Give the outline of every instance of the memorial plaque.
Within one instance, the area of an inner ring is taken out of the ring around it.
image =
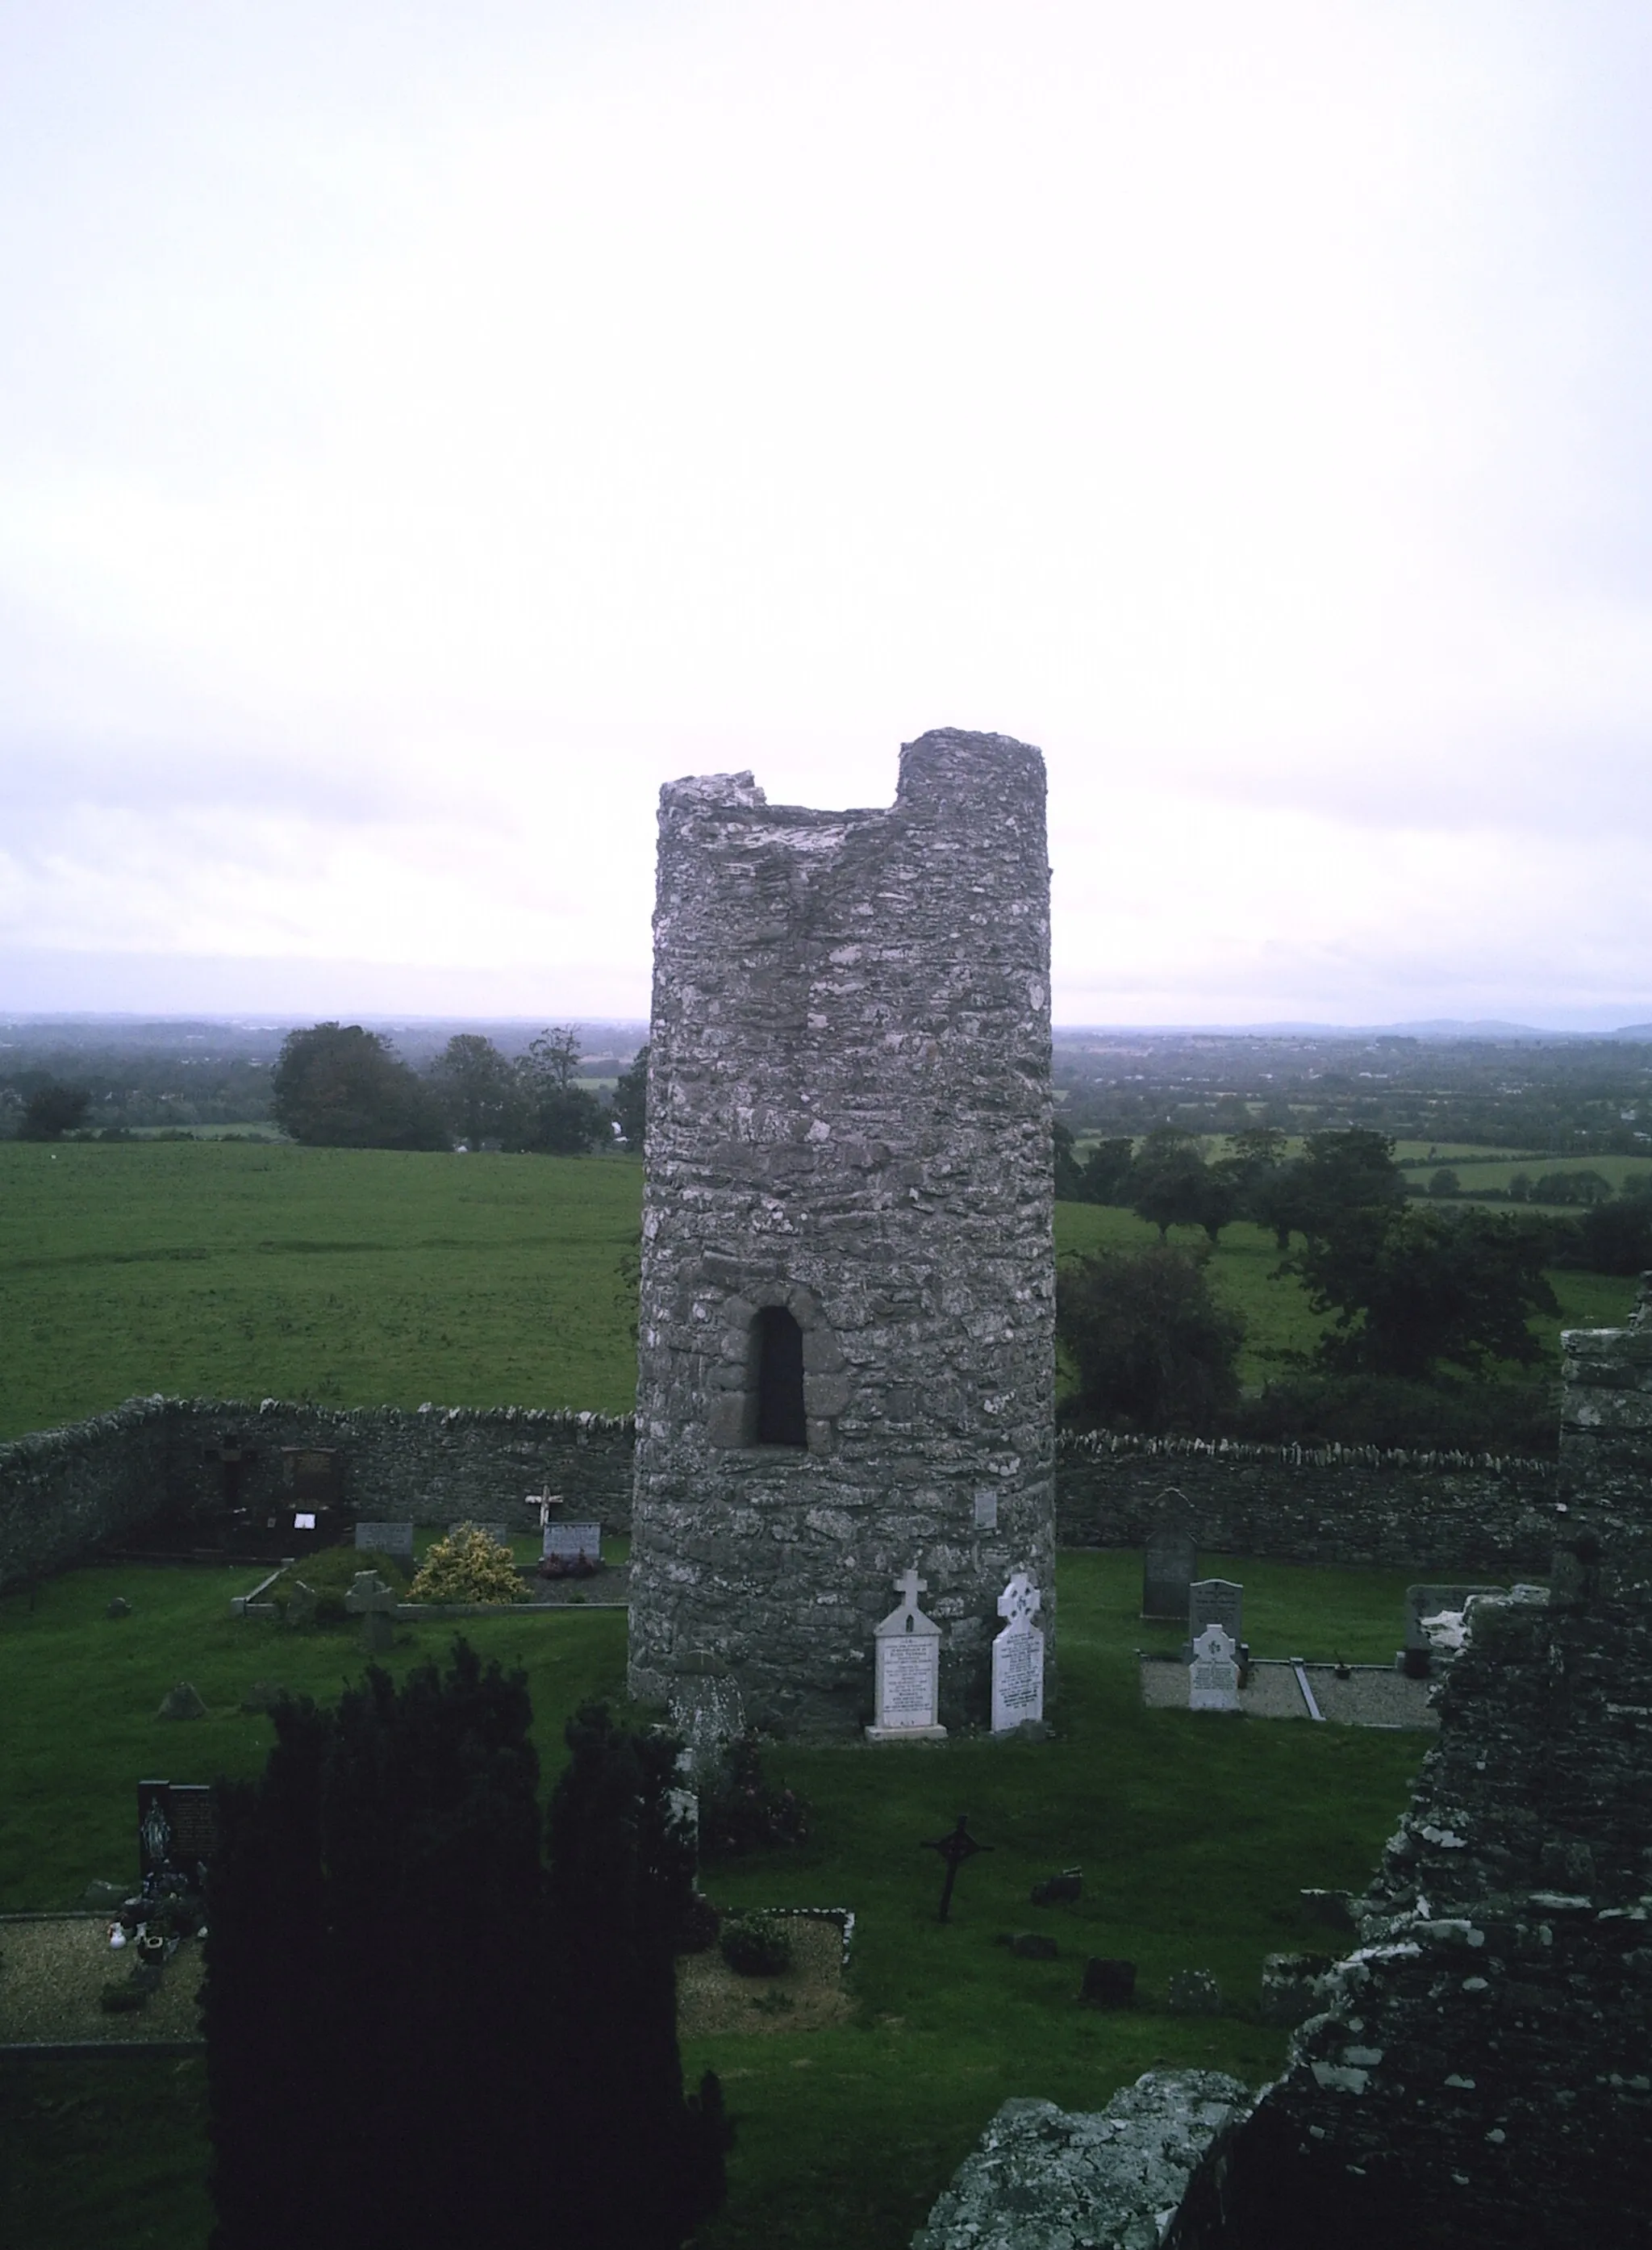
[[[1236,1645],[1219,1625],[1212,1625],[1195,1640],[1189,1672],[1189,1709],[1236,1712],[1241,1709]]]
[[[542,1559],[554,1558],[560,1561],[600,1563],[602,1529],[600,1523],[571,1523],[547,1522],[543,1534]]]
[[[996,1529],[998,1522],[998,1495],[995,1489],[981,1488],[975,1491],[974,1497],[974,1522],[976,1529]]]
[[[284,1485],[297,1501],[313,1501],[321,1506],[332,1506],[338,1494],[338,1453],[333,1449],[290,1446],[282,1448]]]
[[[1212,1624],[1220,1625],[1236,1646],[1242,1642],[1242,1588],[1240,1584],[1218,1578],[1194,1581],[1189,1589],[1187,1612],[1187,1636],[1182,1660],[1192,1661],[1192,1648],[1206,1628]]]
[[[866,1730],[869,1739],[943,1737],[946,1730],[938,1723],[940,1626],[917,1608],[917,1595],[927,1588],[913,1567],[895,1583],[904,1597],[901,1605],[875,1628],[875,1722]]]
[[[992,1644],[992,1732],[1001,1733],[1043,1718],[1044,1639],[1034,1619],[1043,1597],[1025,1572],[1015,1572],[997,1603],[998,1612],[1007,1622]]]
[[[1196,1565],[1196,1525],[1192,1506],[1184,1494],[1172,1488],[1161,1496],[1150,1522],[1144,1563],[1142,1617],[1168,1618],[1182,1624],[1187,1616],[1189,1591]]]

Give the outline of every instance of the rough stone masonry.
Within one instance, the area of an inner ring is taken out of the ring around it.
[[[986,1722],[996,1596],[1012,1570],[1026,1569],[1043,1589],[1053,1655],[1053,1262],[1049,997],[1049,880],[1041,754],[1005,736],[940,730],[904,746],[892,808],[830,812],[769,805],[748,773],[683,780],[662,790],[642,1261],[630,1653],[632,1693],[660,1701],[696,1674],[733,1677],[754,1718],[771,1725],[851,1728],[871,1714],[873,1625],[891,1606],[894,1577],[916,1563],[942,1633],[941,1717]]]

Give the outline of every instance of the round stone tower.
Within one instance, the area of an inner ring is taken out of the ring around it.
[[[733,1678],[754,1718],[774,1726],[852,1728],[872,1715],[874,1625],[895,1605],[895,1577],[916,1564],[942,1633],[941,1718],[986,1721],[997,1595],[1016,1568],[1039,1581],[1053,1656],[1053,1256],[1047,860],[1043,757],[1008,736],[940,730],[904,747],[893,808],[832,812],[769,805],[748,773],[683,780],[662,790],[643,1240],[630,1631],[631,1692],[657,1701],[706,1674]]]

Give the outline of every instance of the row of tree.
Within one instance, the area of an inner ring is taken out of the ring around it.
[[[1057,1331],[1076,1384],[1071,1405],[1077,1419],[1146,1432],[1272,1433],[1268,1419],[1294,1421],[1294,1435],[1388,1436],[1373,1420],[1403,1428],[1408,1442],[1466,1432],[1464,1384],[1518,1375],[1543,1356],[1531,1318],[1559,1310],[1545,1267],[1555,1262],[1558,1228],[1577,1233],[1579,1223],[1411,1200],[1387,1138],[1361,1129],[1310,1135],[1300,1157],[1288,1162],[1265,1128],[1221,1164],[1208,1165],[1167,1134],[1133,1159],[1129,1206],[1160,1226],[1158,1246],[1064,1260],[1058,1281]],[[1208,1256],[1168,1245],[1168,1225],[1201,1224],[1213,1243],[1225,1218],[1199,1213],[1199,1193],[1233,1199],[1234,1211],[1273,1228],[1281,1253],[1274,1278],[1294,1277],[1329,1325],[1311,1360],[1256,1411],[1244,1412],[1237,1378],[1244,1323],[1210,1288]],[[1626,1198],[1624,1206],[1652,1220],[1652,1201]],[[1589,1211],[1582,1225],[1599,1222],[1611,1204]]]
[[[471,1033],[454,1036],[423,1074],[414,1072],[381,1033],[334,1021],[288,1034],[272,1078],[272,1108],[275,1122],[304,1145],[434,1149],[465,1143],[561,1155],[580,1155],[619,1137],[640,1149],[645,1116],[646,1047],[623,1074],[610,1102],[579,1081],[580,1047],[571,1027],[547,1028],[521,1054],[508,1058],[488,1038]]]
[[[1201,1227],[1213,1246],[1234,1220],[1249,1220],[1272,1232],[1282,1256],[1296,1238],[1320,1242],[1347,1211],[1398,1211],[1408,1203],[1408,1184],[1388,1137],[1364,1128],[1311,1134],[1293,1156],[1284,1132],[1263,1125],[1231,1136],[1223,1156],[1208,1161],[1198,1138],[1176,1128],[1160,1127],[1136,1143],[1126,1138],[1101,1141],[1078,1157],[1070,1131],[1058,1120],[1054,1129],[1057,1198],[1126,1208],[1158,1227],[1164,1242],[1172,1225]],[[1540,1264],[1628,1276],[1652,1266],[1652,1178],[1638,1175],[1616,1195],[1601,1174],[1589,1171],[1515,1177],[1503,1195],[1512,1204],[1570,1204],[1580,1215],[1521,1211],[1522,1239],[1541,1246]],[[1444,1234],[1465,1244],[1487,1232],[1471,1210],[1455,1216]],[[1448,1172],[1429,1181],[1435,1200],[1454,1199],[1456,1176]]]

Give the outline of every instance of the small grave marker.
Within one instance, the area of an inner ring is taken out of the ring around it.
[[[1171,1487],[1160,1496],[1149,1525],[1144,1563],[1142,1617],[1183,1620],[1187,1613],[1188,1597],[1196,1563],[1196,1524],[1191,1502],[1178,1490]]]
[[[992,1732],[1005,1733],[1029,1721],[1043,1721],[1044,1634],[1033,1620],[1043,1602],[1041,1593],[1024,1571],[1015,1571],[998,1599],[997,1611],[1006,1622],[992,1643]]]
[[[1188,1590],[1187,1641],[1182,1661],[1191,1661],[1191,1651],[1199,1636],[1212,1624],[1220,1625],[1236,1646],[1242,1642],[1242,1585],[1219,1577],[1194,1581]]]
[[[342,1604],[348,1612],[362,1617],[362,1647],[368,1654],[379,1654],[388,1652],[394,1644],[394,1611],[400,1597],[374,1571],[357,1572]]]
[[[1401,1660],[1403,1669],[1412,1676],[1428,1676],[1436,1644],[1435,1637],[1424,1629],[1423,1620],[1448,1613],[1461,1615],[1472,1596],[1504,1592],[1504,1587],[1475,1584],[1422,1583],[1407,1586],[1404,1599],[1404,1639]]]
[[[894,1582],[904,1599],[875,1629],[875,1722],[865,1729],[869,1741],[944,1738],[947,1730],[938,1722],[940,1625],[917,1608],[917,1596],[928,1588],[912,1566]]]
[[[410,1522],[357,1521],[354,1530],[354,1546],[358,1551],[381,1553],[398,1562],[412,1565],[415,1554],[415,1524]]]
[[[1194,1645],[1193,1660],[1189,1666],[1188,1708],[1192,1710],[1236,1712],[1241,1708],[1236,1644],[1218,1624],[1208,1626]]]
[[[552,1521],[546,1523],[543,1533],[542,1559],[553,1559],[568,1563],[600,1564],[602,1529],[600,1522],[567,1523]]]
[[[953,1889],[959,1870],[968,1859],[983,1851],[990,1851],[993,1847],[982,1845],[967,1833],[967,1814],[960,1813],[953,1832],[941,1839],[926,1841],[919,1848],[934,1849],[944,1861],[946,1868],[938,1917],[942,1922],[947,1922]]]

